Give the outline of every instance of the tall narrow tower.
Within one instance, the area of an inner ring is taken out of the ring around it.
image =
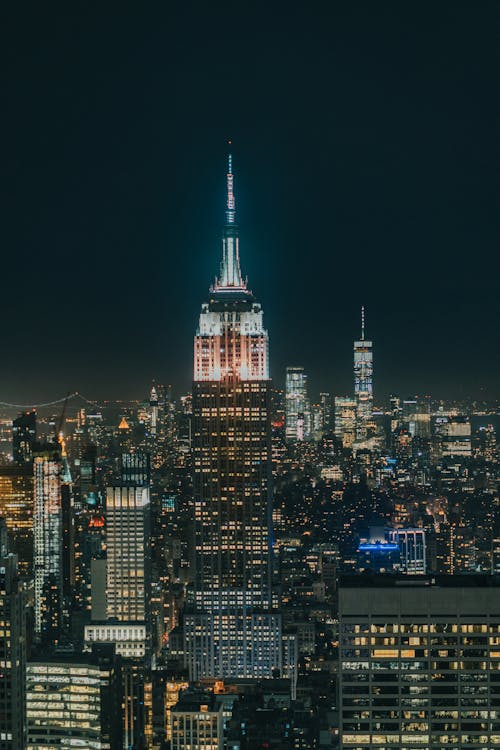
[[[59,641],[62,628],[63,594],[63,550],[62,531],[63,527],[61,490],[63,464],[59,445],[53,444],[34,445],[34,518],[33,523],[34,545],[34,590],[35,638],[44,645],[53,645]]]
[[[271,500],[270,385],[268,365],[268,336],[263,324],[263,313],[242,276],[239,257],[239,239],[235,216],[232,158],[229,154],[227,174],[227,202],[220,273],[210,291],[209,302],[202,305],[198,331],[194,343],[193,424],[194,488],[194,540],[193,589],[189,592],[185,626],[185,644],[191,679],[206,677],[262,677],[271,675],[273,669],[281,667],[281,619],[273,608],[271,589]]]
[[[157,431],[158,409],[158,394],[155,385],[153,384],[150,394],[151,421],[150,425],[151,433],[152,435],[156,435]]]
[[[287,367],[286,372],[285,395],[285,434],[287,441],[302,441],[308,433],[308,420],[309,404],[307,394],[307,376],[303,367]]]
[[[365,340],[365,309],[363,305],[361,309],[361,336],[360,340],[354,342],[354,379],[356,406],[356,437],[357,441],[365,440],[367,436],[367,424],[372,419],[373,405],[373,358],[372,341]]]

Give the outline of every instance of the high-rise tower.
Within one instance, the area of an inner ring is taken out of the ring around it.
[[[354,374],[355,396],[357,408],[356,421],[356,439],[359,441],[365,440],[367,436],[367,424],[372,419],[373,405],[373,360],[372,341],[365,340],[365,310],[363,306],[361,309],[361,336],[360,340],[354,342]]]
[[[154,384],[153,385],[150,394],[150,398],[151,418],[150,427],[151,435],[156,435],[157,431],[158,411],[159,401],[158,397],[158,393]]]
[[[3,543],[0,552],[0,619],[2,623],[0,634],[1,669],[0,674],[0,749],[5,750],[21,750],[25,748],[25,675],[26,665],[26,605],[25,592],[18,575],[17,562],[17,555],[9,554]]]
[[[285,396],[285,433],[287,441],[303,441],[308,432],[308,421],[309,403],[307,395],[307,376],[303,367],[286,367],[286,373]]]
[[[270,385],[268,363],[268,336],[263,324],[263,313],[242,276],[239,257],[239,238],[235,215],[232,158],[228,155],[227,202],[220,273],[211,289],[208,303],[203,304],[194,346],[193,423],[194,491],[194,537],[193,588],[189,594],[185,625],[185,645],[191,678],[232,676],[239,677],[270,676],[273,669],[281,666],[281,634],[280,617],[273,609],[271,590],[271,494]]]
[[[33,523],[34,553],[35,637],[44,644],[51,645],[59,641],[62,627],[63,595],[63,545],[62,532],[63,528],[61,490],[62,471],[63,467],[60,449],[56,444],[35,445],[34,454],[34,519]]]
[[[32,411],[23,413],[13,420],[12,427],[13,451],[13,458],[16,463],[20,465],[27,464],[31,465],[33,457],[33,447],[36,440],[36,412]]]

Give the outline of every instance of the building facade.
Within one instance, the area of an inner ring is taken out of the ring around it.
[[[191,679],[203,677],[269,675],[278,664],[280,637],[279,615],[273,609],[271,590],[271,459],[270,386],[268,358],[268,336],[263,324],[263,312],[243,279],[240,268],[238,231],[235,221],[232,163],[229,155],[227,179],[227,205],[220,275],[211,289],[209,302],[203,305],[194,345],[193,422],[194,496],[194,543],[191,587],[184,622],[185,646]]]
[[[389,538],[391,542],[398,545],[400,554],[400,567],[402,572],[412,575],[419,575],[427,573],[427,563],[425,530],[421,529],[396,529],[389,532]]]
[[[6,522],[11,550],[18,556],[19,568],[24,575],[31,574],[33,567],[33,526],[34,504],[34,481],[32,465],[27,463],[22,465],[12,464],[0,466],[0,516],[4,518]]]
[[[303,440],[307,437],[309,429],[309,405],[307,393],[307,376],[303,367],[286,367],[285,395],[285,436],[288,441],[299,441]]]
[[[346,397],[336,396],[334,402],[334,431],[337,438],[342,442],[342,446],[346,448],[351,448],[356,438],[356,424],[357,404],[356,400],[351,397]]]
[[[59,642],[62,626],[63,590],[63,532],[61,490],[62,466],[61,454],[58,446],[51,444],[35,445],[34,458],[34,517],[33,524],[34,546],[34,584],[35,606],[35,639],[48,645]]]
[[[170,749],[175,750],[221,750],[224,746],[224,731],[223,702],[216,703],[214,694],[203,694],[186,692],[181,693],[179,702],[170,711],[169,724],[169,734],[171,738]]]
[[[13,458],[14,462],[21,466],[27,464],[31,465],[33,458],[33,449],[36,439],[37,432],[36,411],[22,413],[20,416],[13,420],[12,427]]]
[[[363,750],[375,747],[383,749],[496,747],[500,743],[500,588],[496,579],[485,576],[391,577],[383,576],[353,576],[340,579],[339,592],[340,639],[340,747]]]
[[[6,554],[0,558],[0,619],[1,623],[0,634],[0,749],[5,750],[24,750],[25,744],[25,681],[26,659],[26,597],[18,576],[16,554]]]
[[[26,693],[27,739],[26,750],[56,750],[60,748],[77,747],[83,750],[122,750],[124,741],[121,705],[123,691],[120,660],[115,657],[113,646],[95,646],[92,652],[84,655],[58,656],[43,658],[28,662],[26,676]]]
[[[354,342],[354,388],[356,403],[356,437],[357,441],[364,441],[367,437],[367,426],[372,417],[373,409],[373,346],[372,341],[365,339],[365,315],[363,306],[362,312],[361,339]]]
[[[106,578],[107,619],[128,622],[146,621],[147,601],[149,583],[148,561],[149,555],[148,543],[149,535],[149,488],[145,486],[119,486],[107,488],[106,505],[107,549]]]

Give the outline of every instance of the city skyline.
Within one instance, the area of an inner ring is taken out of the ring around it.
[[[411,6],[363,1],[310,7],[203,4],[108,8],[9,8],[5,14],[7,60],[3,126],[3,354],[0,385],[0,750],[59,750],[70,745],[86,750],[337,750],[500,747],[500,412],[496,234],[493,212],[496,146],[493,8],[459,2]]]
[[[12,29],[4,138],[10,144],[3,168],[5,275],[14,281],[4,289],[4,345],[12,355],[0,379],[1,400],[16,402],[47,400],[77,389],[93,398],[138,396],[155,378],[185,392],[191,381],[190,335],[200,300],[217,260],[217,210],[225,190],[220,171],[226,137],[233,137],[239,181],[242,234],[246,249],[242,270],[265,305],[272,341],[271,377],[281,386],[287,365],[304,365],[314,391],[351,392],[350,349],[358,331],[359,308],[366,304],[367,334],[374,342],[376,394],[424,392],[439,396],[498,398],[497,381],[496,226],[493,219],[495,142],[494,83],[487,5],[470,15],[465,4],[433,8],[433,24],[401,7],[388,14],[361,3],[362,13],[336,6],[315,16],[267,14],[268,29],[260,27],[258,15],[237,7],[228,19],[221,10],[209,15],[200,8],[189,54],[171,34],[189,22],[189,11],[178,10],[172,19],[159,11],[154,29],[125,11],[118,22],[119,33],[107,37],[116,20],[103,9],[100,30],[93,28],[90,11],[71,21],[65,14],[49,22],[35,13],[24,22],[22,40],[15,32],[21,20],[13,8],[5,23]],[[227,69],[224,52],[227,39],[241,50]],[[43,318],[45,335],[29,336],[30,325]],[[292,95],[292,80],[302,102],[298,108]],[[279,34],[279,56],[272,42]],[[253,49],[262,50],[254,63]]]

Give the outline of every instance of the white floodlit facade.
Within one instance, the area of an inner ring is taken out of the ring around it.
[[[123,623],[94,623],[85,625],[84,630],[84,644],[86,650],[91,650],[93,643],[106,643],[115,644],[116,653],[124,657],[142,659],[146,654],[146,641],[147,633],[145,624]]]

